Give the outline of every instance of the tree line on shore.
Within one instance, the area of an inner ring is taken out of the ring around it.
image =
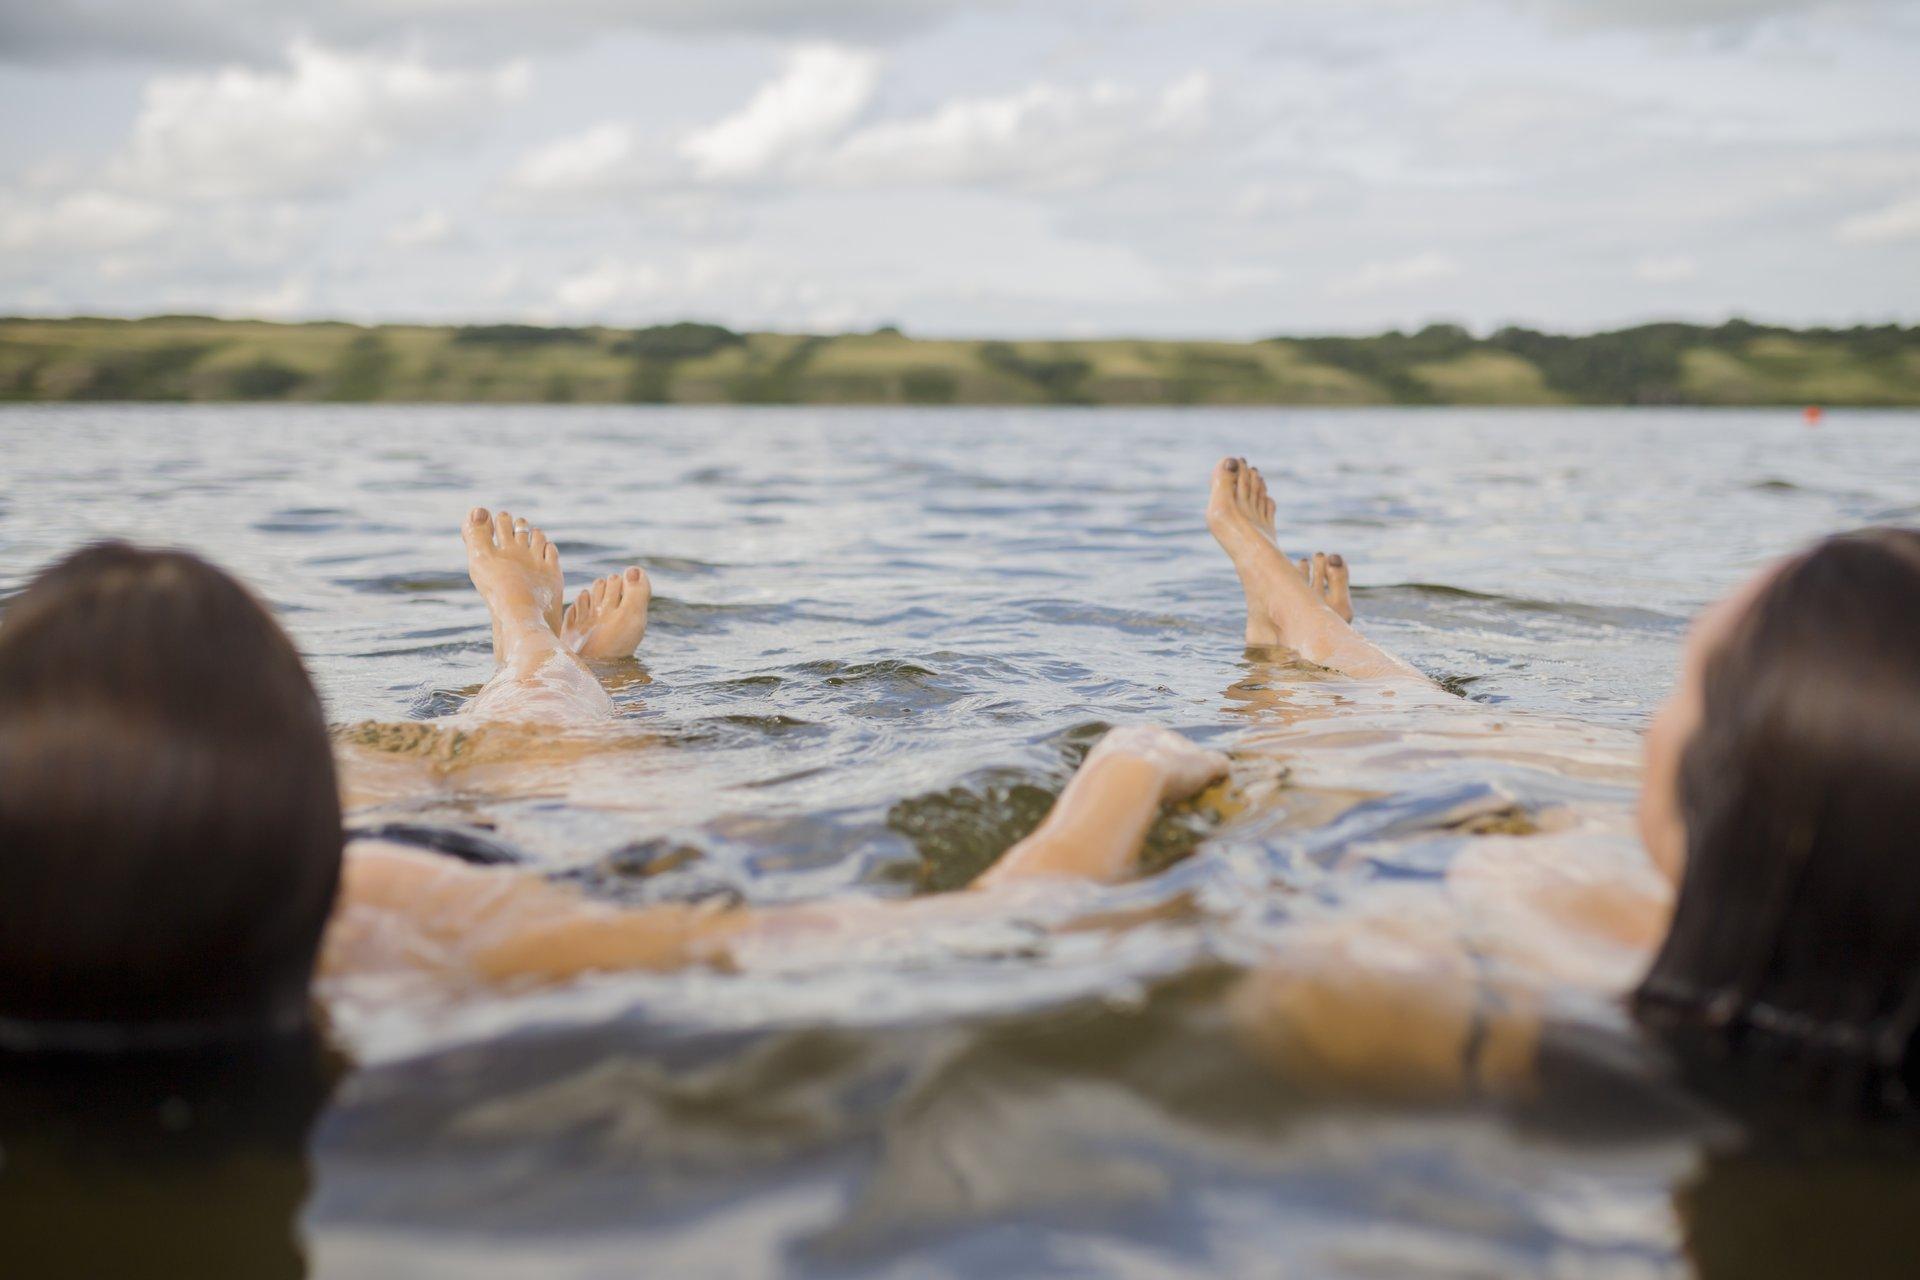
[[[945,404],[1275,404],[1920,405],[1920,327],[1784,328],[1737,320],[1715,326],[1662,322],[1583,336],[1507,327],[1481,337],[1452,323],[1362,337],[1286,336],[1246,342],[1125,339],[1029,341],[914,338],[891,326],[856,334],[745,333],[698,321],[629,328],[513,324],[360,326],[333,322],[284,324],[161,315],[140,320],[0,318],[0,400]]]

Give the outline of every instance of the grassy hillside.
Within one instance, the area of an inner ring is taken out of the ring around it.
[[[0,319],[0,400],[351,401],[910,404],[1920,404],[1920,326],[1795,331],[1735,322],[1716,327],[1664,323],[1578,338],[1510,328],[1481,339],[1450,324],[1363,338],[1280,338],[1248,343],[1125,340],[1020,342],[913,339],[891,329],[852,335],[741,333],[693,322],[639,329],[263,323],[179,316],[144,319]]]

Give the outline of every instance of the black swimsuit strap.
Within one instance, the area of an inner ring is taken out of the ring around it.
[[[369,827],[347,829],[347,840],[371,839],[418,848],[452,857],[474,865],[490,866],[523,864],[529,860],[520,851],[469,828],[432,826],[424,824],[396,822]]]

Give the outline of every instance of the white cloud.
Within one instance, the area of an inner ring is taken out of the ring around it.
[[[869,104],[878,80],[880,60],[870,52],[823,44],[803,45],[792,52],[781,75],[758,90],[740,110],[682,140],[680,151],[701,178],[711,179],[751,178],[793,163],[838,137]]]
[[[793,49],[779,75],[759,88],[741,108],[676,140],[651,137],[636,123],[610,121],[528,152],[510,172],[509,184],[522,192],[559,196],[621,192],[643,187],[686,193],[749,181],[798,188],[878,188],[926,185],[1006,185],[1057,190],[1091,185],[1114,175],[1161,163],[1204,132],[1210,122],[1214,82],[1205,72],[1192,72],[1153,92],[1102,80],[1086,85],[1037,84],[1010,94],[955,99],[927,114],[855,126],[876,95],[881,63],[873,53],[820,44]]]
[[[560,280],[552,295],[559,314],[569,316],[623,315],[643,317],[668,314],[702,297],[738,290],[744,285],[769,279],[774,265],[749,248],[705,248],[667,259],[636,260],[611,256],[600,258],[584,269]]]
[[[677,139],[654,135],[635,122],[607,121],[540,147],[525,155],[509,174],[509,185],[523,192],[554,196],[615,193],[641,187],[687,187],[768,178],[811,162],[846,131],[871,101],[879,79],[880,59],[872,52],[822,44],[807,44],[790,51],[779,73],[738,109]]]
[[[1848,217],[1837,225],[1834,236],[1843,243],[1872,244],[1920,238],[1920,194],[1896,202],[1880,209]]]
[[[242,297],[240,314],[263,316],[273,318],[296,318],[308,309],[313,297],[312,281],[306,275],[297,273],[287,276],[272,288]]]
[[[779,323],[829,329],[866,320],[872,309],[850,299],[852,293],[842,282],[826,287],[810,277],[807,265],[745,246],[720,246],[640,259],[609,255],[562,279],[553,289],[551,303],[539,309],[548,319],[638,323],[714,314],[717,307],[730,316],[751,317],[746,323]]]
[[[171,212],[158,202],[111,191],[86,189],[51,198],[20,202],[8,200],[0,204],[0,248],[15,252],[94,252],[127,249],[149,242],[167,228]]]
[[[527,71],[517,64],[489,71],[446,70],[428,66],[417,58],[344,53],[301,41],[289,49],[285,69],[267,72],[232,66],[215,72],[161,76],[149,82],[127,151],[115,167],[116,176],[129,185],[158,194],[214,199],[307,194],[344,186],[407,143],[456,129],[476,110],[516,97],[526,88]]]
[[[526,191],[554,193],[586,193],[617,189],[637,176],[644,145],[638,128],[625,123],[609,121],[535,149],[521,160],[510,176],[511,184]]]
[[[650,263],[634,263],[611,259],[603,259],[560,281],[554,291],[554,300],[562,310],[569,313],[582,312],[604,315],[614,308],[650,302],[663,292],[666,281],[664,273]]]
[[[1461,274],[1461,268],[1453,258],[1441,252],[1430,250],[1402,258],[1367,262],[1351,274],[1335,280],[1327,291],[1336,296],[1348,296],[1374,294],[1455,277]]]
[[[386,237],[387,243],[397,248],[416,249],[445,245],[453,239],[454,229],[452,220],[444,210],[437,208],[428,208],[390,228]]]
[[[1699,273],[1698,262],[1684,253],[1645,256],[1634,264],[1633,273],[1635,278],[1654,284],[1677,283],[1694,279]]]
[[[565,194],[620,191],[640,186],[693,188],[750,180],[800,187],[882,188],[927,185],[1007,185],[1056,190],[1092,185],[1113,176],[1164,162],[1209,128],[1214,87],[1210,75],[1193,71],[1152,92],[1103,80],[1084,85],[1036,84],[1009,94],[955,99],[926,114],[853,127],[876,93],[880,61],[870,53],[810,45],[794,51],[782,72],[738,110],[681,138],[673,155],[635,124],[611,121],[532,151],[513,169],[509,182],[523,191]]]
[[[914,183],[1013,183],[1056,188],[1090,185],[1117,172],[1163,158],[1169,145],[1197,134],[1207,126],[1213,85],[1206,72],[1193,72],[1153,94],[1104,80],[1080,87],[1040,83],[1014,94],[953,100],[926,116],[875,124],[850,136],[825,162],[823,173],[844,182],[875,185]]]

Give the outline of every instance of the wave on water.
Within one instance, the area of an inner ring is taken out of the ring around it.
[[[1595,624],[1665,631],[1683,629],[1688,620],[1675,614],[1636,606],[1592,604],[1574,601],[1553,601],[1470,589],[1442,583],[1408,582],[1355,587],[1352,592],[1364,615],[1386,618],[1412,616],[1424,606],[1433,606],[1424,612],[1482,605],[1489,606],[1494,611],[1551,615]]]
[[[470,579],[464,571],[413,570],[369,577],[341,578],[333,579],[336,585],[371,594],[418,594],[460,591],[470,588]]]
[[[362,521],[351,512],[343,509],[324,507],[285,508],[257,521],[250,526],[254,531],[271,534],[322,534],[363,527]]]
[[[688,634],[724,633],[732,624],[744,622],[778,622],[793,616],[793,608],[790,604],[771,602],[742,603],[693,601],[669,595],[654,594],[649,605],[649,627],[665,627]]]

